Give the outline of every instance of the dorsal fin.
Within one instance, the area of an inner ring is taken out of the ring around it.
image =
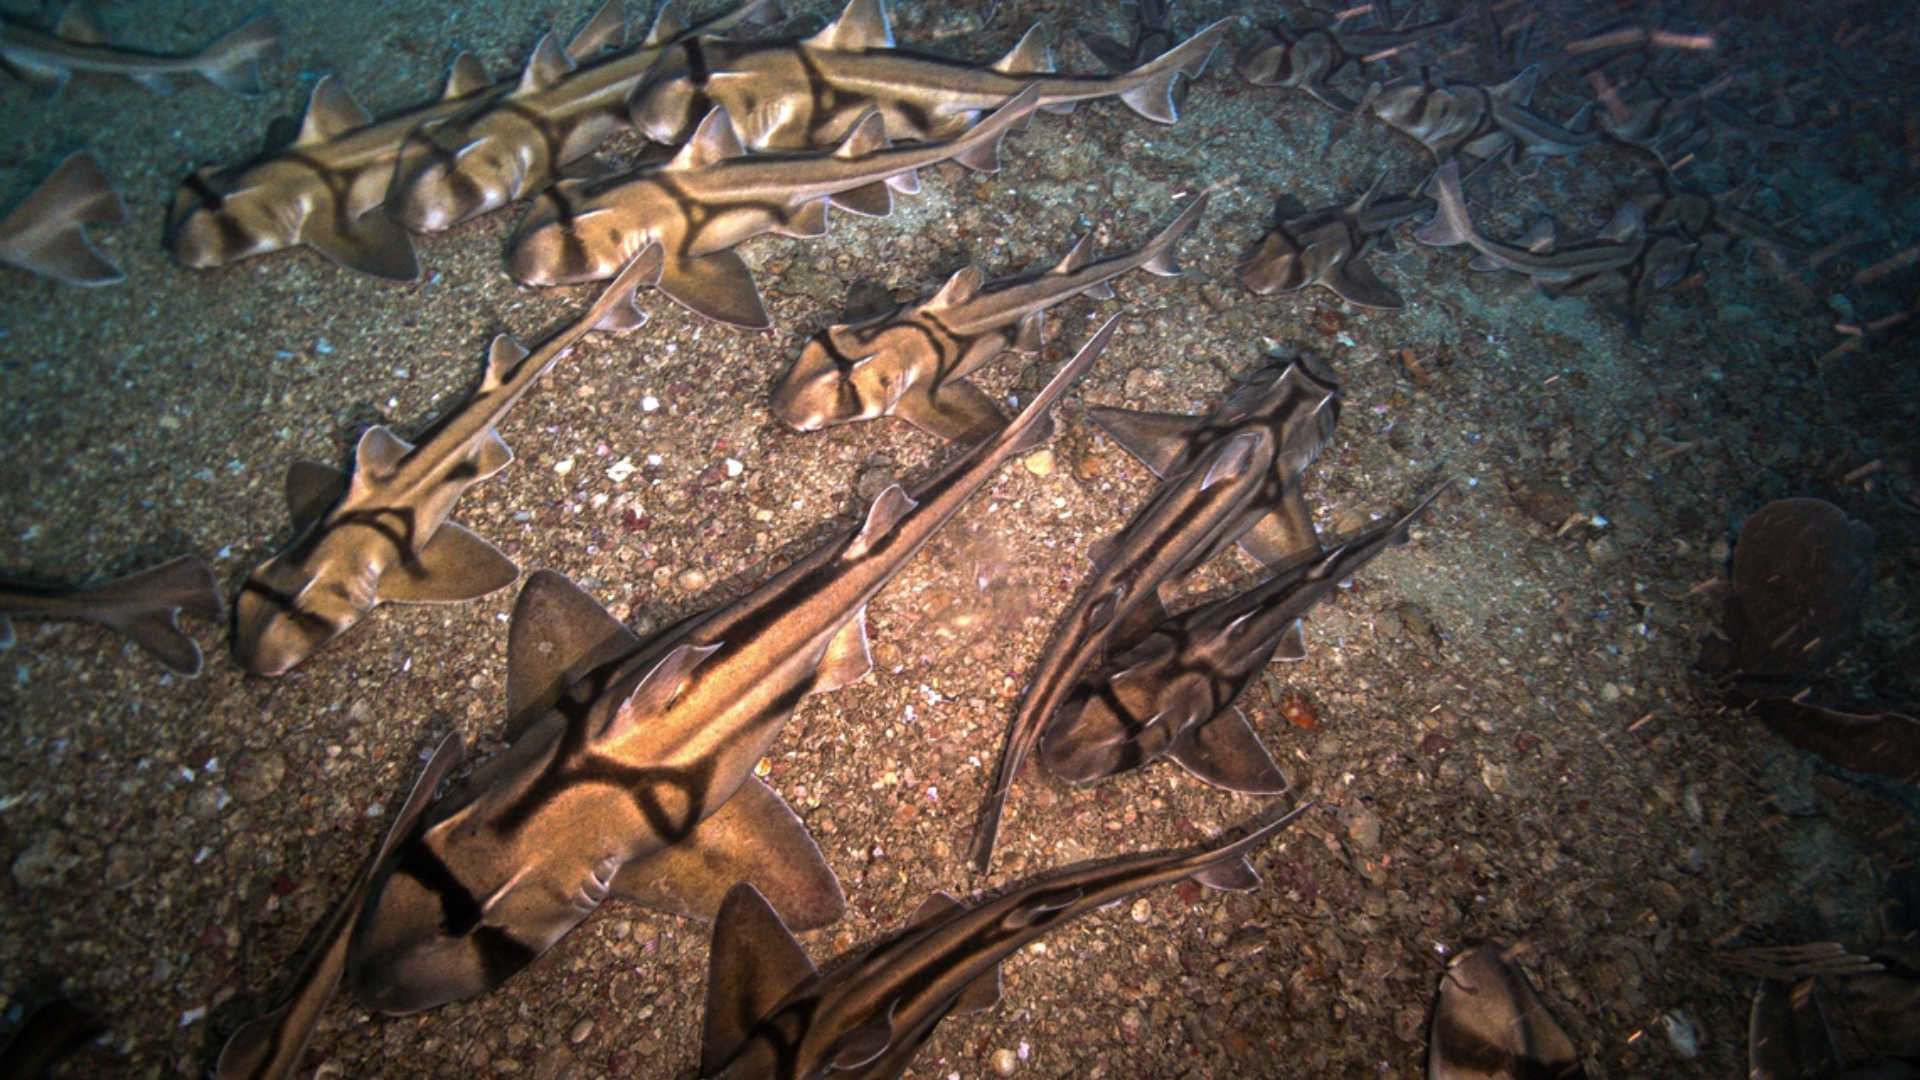
[[[1092,233],[1082,235],[1070,250],[1052,270],[1053,274],[1069,274],[1085,267],[1094,261],[1094,247]]]
[[[705,659],[721,648],[720,644],[697,646],[689,643],[677,646],[665,655],[640,681],[591,740],[594,745],[618,741],[666,709]]]
[[[490,86],[491,82],[481,61],[471,53],[461,52],[453,62],[442,98],[449,100],[464,98]]]
[[[1553,251],[1556,243],[1556,225],[1551,217],[1542,216],[1518,239],[1518,245],[1538,254],[1545,254]]]
[[[1357,200],[1348,207],[1348,213],[1356,216],[1364,212],[1377,197],[1386,179],[1386,174],[1382,173]]]
[[[936,891],[929,896],[915,911],[906,924],[907,929],[913,929],[938,919],[967,910],[967,905],[951,894],[944,891]]]
[[[898,1002],[897,998],[869,1019],[836,1040],[826,1053],[829,1069],[853,1070],[877,1060],[892,1044],[894,1035],[893,1014]]]
[[[818,974],[817,969],[760,892],[751,884],[743,882],[730,888],[715,917],[701,1059],[701,1075],[716,1075],[737,1052],[756,1023],[765,1017],[783,998]]]
[[[970,265],[953,274],[927,305],[931,308],[951,308],[961,305],[977,295],[984,281],[984,274],[978,267]]]
[[[573,60],[577,61],[605,49],[618,48],[625,44],[627,37],[627,26],[620,0],[605,0],[604,4],[567,44],[566,51]]]
[[[1641,236],[1644,228],[1644,220],[1637,204],[1630,201],[1622,204],[1613,217],[1595,234],[1600,238],[1623,244],[1633,242]]]
[[[503,333],[496,336],[491,343],[488,363],[481,389],[483,393],[495,390],[509,378],[515,369],[529,354],[528,350],[508,334]]]
[[[523,70],[517,93],[526,93],[547,87],[575,69],[575,62],[560,45],[555,34],[550,31],[540,39]]]
[[[304,146],[322,143],[371,123],[373,118],[353,97],[340,81],[332,75],[322,77],[313,90],[295,145]]]
[[[717,161],[742,156],[746,153],[726,106],[715,106],[702,120],[693,135],[667,167],[674,169],[696,169],[705,167]]]
[[[841,51],[862,51],[870,49],[888,49],[896,47],[888,16],[882,0],[850,0],[840,17],[805,42],[807,46],[819,49]]]
[[[1219,452],[1202,482],[1201,491],[1207,490],[1219,483],[1234,479],[1245,473],[1251,463],[1253,452],[1264,435],[1258,432],[1244,432],[1233,437]]]
[[[1041,24],[1034,23],[1011,51],[991,66],[991,70],[1007,75],[1014,75],[1055,72],[1054,64]]]
[[[843,551],[843,557],[850,560],[862,558],[906,516],[917,505],[897,483],[890,486],[874,499],[863,527]]]
[[[1069,908],[1084,896],[1084,887],[1075,886],[1043,890],[1035,897],[1008,914],[1003,921],[1003,926],[1010,929],[1020,929],[1031,926],[1050,914]]]
[[[413,446],[380,424],[366,429],[356,448],[355,484],[359,484],[363,478],[382,478],[390,476]]]
[[[833,152],[834,158],[845,159],[859,158],[878,150],[887,148],[891,145],[885,130],[884,117],[878,109],[869,107],[859,117],[846,137]]]
[[[656,46],[661,45],[685,33],[688,27],[685,10],[679,0],[667,0],[658,10],[651,27],[643,42],[647,46]]]
[[[74,0],[64,10],[54,29],[55,36],[73,42],[85,44],[105,44],[107,40],[84,0]]]

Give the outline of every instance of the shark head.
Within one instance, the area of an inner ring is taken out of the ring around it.
[[[506,257],[508,272],[518,283],[535,286],[567,285],[606,279],[615,275],[642,247],[656,239],[649,230],[632,229],[629,217],[592,205],[574,184],[564,183],[536,198],[509,242]]]
[[[237,661],[251,674],[282,675],[359,622],[372,607],[375,574],[330,572],[310,578],[278,557],[256,569],[243,586],[234,606],[233,647]],[[343,565],[334,562],[319,564],[328,567]]]
[[[697,87],[691,78],[683,76],[665,79],[647,88],[630,102],[629,117],[636,131],[653,142],[670,145],[678,145],[685,142],[713,106],[713,101]]]
[[[570,838],[562,842],[535,823],[507,845],[484,842],[480,834],[493,832],[492,816],[472,812],[483,804],[471,802],[400,847],[376,880],[349,947],[346,980],[366,1006],[388,1014],[407,1014],[475,996],[496,987],[535,959],[586,918],[607,898],[622,861],[601,845],[578,846]]]
[[[415,130],[403,145],[387,203],[387,213],[412,232],[438,232],[512,203],[521,193],[530,170],[527,155],[544,148],[531,146],[527,140],[500,139],[464,126],[457,132],[447,132],[444,127]]]
[[[272,167],[241,169],[203,168],[190,175],[178,189],[169,212],[165,238],[166,245],[181,264],[198,269],[216,267],[242,258],[298,245],[305,211],[291,205],[281,185],[269,174],[277,170]]]
[[[878,363],[881,344],[857,333],[858,327],[835,326],[810,338],[791,368],[775,389],[769,406],[772,414],[799,431],[810,431],[883,416],[899,400],[913,374],[909,365]]]

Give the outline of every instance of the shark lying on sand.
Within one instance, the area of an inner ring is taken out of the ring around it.
[[[430,806],[437,788],[465,756],[464,740],[457,731],[446,735],[434,750],[378,848],[315,936],[311,951],[289,983],[282,1005],[241,1025],[226,1041],[215,1067],[215,1080],[285,1080],[297,1070],[319,1018],[332,998],[345,971],[348,942],[373,884],[373,874],[401,841],[409,837]]]
[[[1286,569],[1252,590],[1188,610],[1158,625],[1137,644],[1112,657],[1062,704],[1042,738],[1038,759],[1055,776],[1082,785],[1145,765],[1165,755],[1208,784],[1247,794],[1283,794],[1290,785],[1235,701],[1260,677],[1276,654],[1289,661],[1306,656],[1300,620],[1315,603],[1386,549],[1404,543],[1411,524],[1433,499],[1431,494],[1409,514],[1315,559]]]
[[[464,52],[455,60],[441,99],[374,120],[333,75],[324,76],[316,83],[297,133],[289,139],[271,133],[262,154],[237,164],[199,169],[182,182],[170,209],[165,243],[180,264],[201,270],[304,244],[346,268],[389,280],[414,281],[421,275],[415,250],[406,230],[381,212],[404,138],[417,128],[446,120],[479,99],[501,96],[511,84],[491,82],[477,59]]]
[[[714,321],[746,328],[765,328],[771,324],[749,269],[733,247],[766,232],[805,238],[826,235],[828,203],[868,216],[890,215],[893,191],[918,191],[917,170],[950,160],[978,173],[998,171],[1001,138],[1024,124],[1039,100],[1039,87],[1029,86],[977,127],[946,143],[891,146],[878,113],[870,109],[837,149],[828,152],[746,154],[725,107],[713,109],[694,136],[672,159],[601,180],[563,182],[537,198],[508,245],[509,273],[520,283],[541,286],[603,280],[650,242],[665,248],[665,267],[656,287],[671,299]]]
[[[1428,1080],[1579,1080],[1586,1075],[1577,1048],[1541,1001],[1530,980],[1515,960],[1520,952],[1489,943],[1465,950],[1450,960],[1433,1013],[1428,1056]]]
[[[198,644],[178,628],[178,615],[183,611],[218,621],[225,619],[226,602],[209,566],[197,557],[181,557],[165,564],[93,587],[74,589],[0,579],[0,649],[10,648],[15,641],[11,618],[66,620],[80,619],[100,623],[126,636],[175,673],[190,678],[201,672],[202,656]]]
[[[656,245],[641,251],[580,318],[530,353],[505,333],[494,339],[481,385],[470,399],[435,422],[414,446],[380,425],[367,430],[358,443],[352,476],[317,462],[298,462],[288,471],[287,493],[295,535],[292,543],[250,574],[235,605],[234,652],[248,672],[281,675],[362,620],[380,602],[443,603],[471,600],[505,587],[518,578],[518,567],[489,542],[449,519],[458,500],[470,486],[498,473],[514,460],[496,427],[538,380],[590,330],[627,331],[646,318],[632,304],[633,290],[659,273],[660,255]]]
[[[908,493],[893,485],[874,499],[861,526],[838,535],[742,596],[641,642],[570,582],[546,571],[532,577],[517,604],[509,635],[509,746],[454,788],[382,869],[351,946],[347,978],[362,1002],[384,1013],[413,1012],[487,991],[536,959],[613,895],[685,916],[711,919],[731,886],[745,879],[769,895],[788,924],[809,929],[833,922],[844,910],[844,894],[804,825],[754,771],[803,699],[859,680],[870,670],[865,606],[1010,458],[1031,449],[1052,433],[1051,410],[1068,384],[1092,364],[1114,332],[1111,318],[1008,427]]]
[[[84,228],[90,224],[122,224],[127,217],[125,204],[92,155],[84,150],[70,155],[0,223],[0,262],[71,285],[94,286],[113,284],[124,279],[124,273],[93,246]]]
[[[1276,26],[1263,31],[1260,40],[1243,53],[1235,68],[1250,84],[1265,87],[1283,87],[1301,90],[1343,114],[1352,114],[1360,105],[1337,87],[1361,82],[1369,64],[1378,64],[1390,57],[1409,53],[1414,46],[1456,25],[1458,20],[1441,21],[1402,30],[1343,30],[1337,20],[1299,30]]]
[[[785,17],[778,0],[747,0],[718,15],[690,25],[678,0],[663,3],[646,38],[628,47],[617,0],[610,0],[589,26],[605,30],[594,42],[611,49],[594,58],[579,36],[563,50],[552,33],[542,38],[510,92],[488,96],[442,123],[415,129],[403,148],[386,204],[389,215],[413,232],[441,231],[546,189],[560,177],[562,170],[592,153],[609,137],[630,127],[628,100],[665,55],[696,36],[719,34],[746,23],[766,25]]]
[[[1194,227],[1209,199],[1204,193],[1159,234],[1137,251],[1096,260],[1090,235],[1079,240],[1058,265],[1046,270],[988,282],[976,266],[959,271],[934,295],[855,324],[831,326],[815,335],[772,393],[772,415],[803,432],[895,414],[938,437],[971,445],[1005,425],[1005,417],[994,401],[967,378],[1005,350],[1031,356],[1041,349],[1043,315],[1048,308],[1077,294],[1111,298],[1111,281],[1138,268],[1159,275],[1179,274],[1173,247]]]
[[[845,956],[823,977],[777,914],[749,883],[729,891],[715,921],[699,1077],[709,1080],[785,1080],[829,1076],[851,1080],[892,1080],[902,1075],[942,1019],[991,1009],[1002,998],[1001,962],[1041,936],[1081,916],[1159,885],[1190,879],[1208,888],[1249,891],[1261,883],[1250,857],[1304,810],[1305,806],[1208,851],[1142,856],[1070,869],[972,905],[941,891],[924,901],[899,932]]]
[[[746,146],[755,149],[801,149],[832,145],[845,137],[869,107],[879,109],[890,138],[921,141],[952,139],[1033,83],[1039,86],[1038,106],[1052,112],[1069,112],[1078,102],[1114,96],[1143,117],[1167,124],[1178,119],[1173,96],[1178,80],[1198,77],[1232,20],[1214,23],[1169,52],[1126,74],[1084,78],[1055,74],[1043,33],[1036,25],[1007,56],[989,66],[896,48],[883,0],[852,0],[838,20],[811,37],[752,42],[696,41],[688,44],[675,72],[672,59],[663,62],[664,75],[637,95],[632,106],[635,129],[655,141],[678,144],[715,105],[727,108]]]
[[[1096,544],[1090,553],[1095,573],[1057,625],[1035,668],[1009,733],[976,833],[971,861],[979,873],[989,869],[1001,819],[1015,777],[1055,713],[1108,648],[1125,649],[1168,617],[1159,591],[1236,542],[1262,563],[1278,568],[1320,551],[1298,489],[1299,475],[1330,439],[1339,409],[1338,386],[1327,371],[1311,371],[1303,361],[1258,371],[1211,417],[1173,416],[1108,409],[1092,412],[1096,424],[1166,479],[1121,532]]]
[[[1295,199],[1282,198],[1276,210],[1277,224],[1236,271],[1244,287],[1259,295],[1293,292],[1314,285],[1323,285],[1348,302],[1365,307],[1394,310],[1404,307],[1403,297],[1379,278],[1365,260],[1375,249],[1393,251],[1392,230],[1401,223],[1431,210],[1433,201],[1422,197],[1379,199],[1384,174],[1353,205],[1308,211]]]
[[[0,15],[0,64],[46,95],[57,94],[76,73],[124,76],[160,94],[171,94],[173,77],[193,75],[236,94],[253,95],[260,93],[258,62],[280,57],[280,23],[271,15],[259,15],[191,56],[172,56],[143,53],[109,46],[83,0],[76,0],[68,6],[51,34]]]
[[[1581,131],[1590,107],[1583,107],[1564,128],[1526,109],[1541,74],[1537,64],[1504,83],[1492,87],[1438,86],[1419,79],[1381,90],[1378,84],[1369,87],[1366,103],[1382,121],[1419,141],[1443,164],[1462,154],[1484,160],[1501,159],[1514,168],[1556,157],[1570,159],[1599,140],[1597,132]]]
[[[1436,172],[1432,184],[1439,210],[1432,222],[1413,233],[1418,242],[1438,246],[1470,245],[1480,254],[1470,265],[1478,271],[1502,270],[1524,274],[1547,296],[1592,295],[1607,299],[1611,308],[1637,337],[1651,296],[1684,278],[1692,266],[1699,243],[1671,228],[1650,232],[1638,204],[1627,201],[1594,236],[1560,245],[1551,219],[1541,218],[1517,244],[1507,244],[1482,236],[1473,225],[1462,192],[1457,162],[1449,162]]]

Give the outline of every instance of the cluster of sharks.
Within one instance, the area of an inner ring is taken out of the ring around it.
[[[578,317],[531,349],[503,334],[491,343],[477,390],[409,441],[381,425],[359,439],[349,470],[301,461],[285,480],[291,540],[248,574],[233,605],[232,644],[237,662],[262,677],[284,676],[389,603],[459,603],[523,583],[509,624],[505,749],[448,784],[466,749],[457,735],[442,741],[381,844],[316,938],[284,1005],[244,1025],[228,1040],[221,1080],[291,1074],[327,1001],[343,981],[365,1006],[405,1015],[501,987],[613,897],[715,924],[701,1077],[899,1076],[942,1018],[991,1007],[1000,997],[999,962],[1050,929],[1157,884],[1190,879],[1211,889],[1256,887],[1250,858],[1305,808],[1263,812],[1238,836],[1203,850],[1120,859],[1012,887],[973,904],[936,893],[899,931],[821,975],[792,936],[841,916],[847,897],[804,823],[755,770],[805,699],[861,680],[871,669],[866,606],[1010,460],[1045,443],[1064,392],[1110,345],[1112,316],[1012,418],[970,378],[1005,353],[1034,357],[1048,310],[1074,297],[1110,299],[1114,281],[1179,274],[1178,250],[1215,197],[1205,190],[1166,211],[1171,218],[1135,250],[1103,254],[1081,239],[1056,264],[993,279],[976,265],[928,295],[817,332],[773,387],[770,412],[803,433],[892,415],[965,448],[932,476],[881,491],[848,528],[736,598],[643,639],[572,582],[546,570],[527,574],[492,543],[454,520],[458,499],[514,460],[501,422],[571,350],[591,334],[635,331],[648,320],[635,293],[647,287],[717,324],[761,330],[772,323],[751,271],[735,249],[755,236],[824,237],[831,208],[882,218],[920,189],[919,171],[949,162],[980,173],[1000,169],[1003,142],[1037,114],[1105,97],[1158,124],[1176,121],[1187,82],[1201,75],[1233,20],[1174,34],[1170,4],[1135,0],[1127,42],[1082,31],[1105,74],[1061,74],[1038,26],[992,62],[962,61],[897,45],[882,0],[852,0],[836,20],[790,20],[777,0],[750,0],[698,21],[670,0],[633,41],[617,0],[564,42],[546,33],[522,70],[495,80],[462,54],[434,100],[375,118],[335,78],[315,84],[304,115],[272,129],[256,156],[198,170],[179,186],[167,217],[166,245],[184,267],[212,268],[303,245],[349,269],[399,282],[422,274],[412,238],[525,203],[503,261],[529,287],[606,282]],[[1133,519],[1090,551],[1092,571],[1062,616],[1012,718],[970,853],[988,871],[1015,781],[1029,759],[1074,784],[1094,783],[1165,759],[1230,792],[1280,798],[1292,790],[1238,702],[1272,661],[1305,655],[1303,619],[1315,603],[1402,543],[1439,487],[1385,525],[1326,547],[1312,522],[1302,476],[1332,439],[1342,406],[1338,375],[1306,354],[1255,372],[1208,415],[1089,409],[1088,418],[1160,482]],[[1603,136],[1586,130],[1589,108],[1558,125],[1530,109],[1542,68],[1490,86],[1370,79],[1461,23],[1353,27],[1344,15],[1269,30],[1237,69],[1254,85],[1298,89],[1342,113],[1367,112],[1419,142],[1440,165],[1424,194],[1388,196],[1377,181],[1353,203],[1313,209],[1283,198],[1274,226],[1237,273],[1260,295],[1323,285],[1356,306],[1393,309],[1405,303],[1366,262],[1403,222],[1432,214],[1415,239],[1467,246],[1554,293],[1620,296],[1636,320],[1647,297],[1691,272],[1697,251],[1741,241],[1789,249],[1790,240],[1725,200],[1667,181],[1589,237],[1561,243],[1547,224],[1505,244],[1475,228],[1459,165],[1569,160]],[[93,589],[0,585],[0,647],[12,643],[8,616],[89,619],[117,628],[183,676],[200,671],[181,612],[226,619],[226,600],[205,562],[177,561]],[[76,72],[121,74],[158,90],[187,72],[237,93],[257,90],[256,63],[277,49],[277,26],[263,18],[190,58],[115,50],[79,15],[48,33],[6,22],[0,62],[50,91]],[[0,223],[0,260],[74,284],[110,284],[120,272],[88,243],[85,227],[126,216],[98,164],[82,153]],[[1452,986],[1508,987],[1440,1015],[1496,1015],[1494,1030],[1538,1005],[1503,956],[1457,962]],[[1601,122],[1617,139],[1668,155],[1694,136],[1677,134],[1693,113],[1628,104]],[[1261,585],[1171,612],[1193,571],[1235,546],[1261,568]],[[595,156],[616,135],[630,132],[649,143],[623,164]]]

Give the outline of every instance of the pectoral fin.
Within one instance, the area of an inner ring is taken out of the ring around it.
[[[1246,794],[1282,794],[1291,786],[1238,707],[1230,706],[1203,724],[1188,728],[1168,748],[1167,755],[1197,778],[1218,787]]]
[[[741,1047],[752,1028],[792,991],[818,975],[818,970],[762,894],[745,881],[731,887],[718,907],[712,943],[700,1073],[706,1076],[716,1075]]]
[[[377,210],[349,223],[341,222],[336,215],[315,215],[309,218],[301,233],[301,240],[341,266],[387,280],[414,282],[421,277],[417,255],[409,235],[403,227]]]
[[[944,383],[931,390],[925,390],[918,383],[893,406],[892,413],[937,437],[966,446],[975,445],[1003,429],[1009,421],[993,399],[965,378]]]
[[[750,271],[737,253],[728,249],[697,258],[668,258],[657,288],[670,298],[702,316],[724,324],[750,329],[763,329],[772,325]]]
[[[350,481],[347,472],[318,462],[301,460],[290,465],[285,479],[285,491],[294,532],[298,534],[323,515],[346,494]]]
[[[1189,452],[1192,436],[1204,426],[1206,418],[1181,414],[1153,413],[1098,406],[1087,411],[1089,418],[1126,451],[1149,467],[1157,477],[1163,478],[1184,465]]]
[[[453,521],[443,523],[414,559],[402,563],[380,577],[377,593],[379,603],[454,603],[472,600],[511,585],[519,576],[519,567],[490,542]]]
[[[1404,298],[1380,278],[1368,262],[1362,259],[1349,258],[1331,269],[1322,280],[1324,284],[1342,298],[1359,306],[1387,310],[1398,310],[1405,306]]]
[[[592,670],[635,650],[641,641],[581,588],[562,574],[544,568],[530,575],[515,604],[509,630],[507,686],[508,742],[555,703]]]
[[[803,932],[836,922],[846,907],[841,886],[806,828],[780,796],[758,778],[750,776],[731,797],[687,835],[658,854],[624,866],[611,883],[613,895],[669,913],[705,921],[715,918],[727,893],[739,881],[749,882],[762,893],[787,927]]]
[[[1243,552],[1273,571],[1283,570],[1320,555],[1322,549],[1302,492],[1297,484],[1289,484],[1281,496],[1279,505],[1240,536],[1238,543]]]

